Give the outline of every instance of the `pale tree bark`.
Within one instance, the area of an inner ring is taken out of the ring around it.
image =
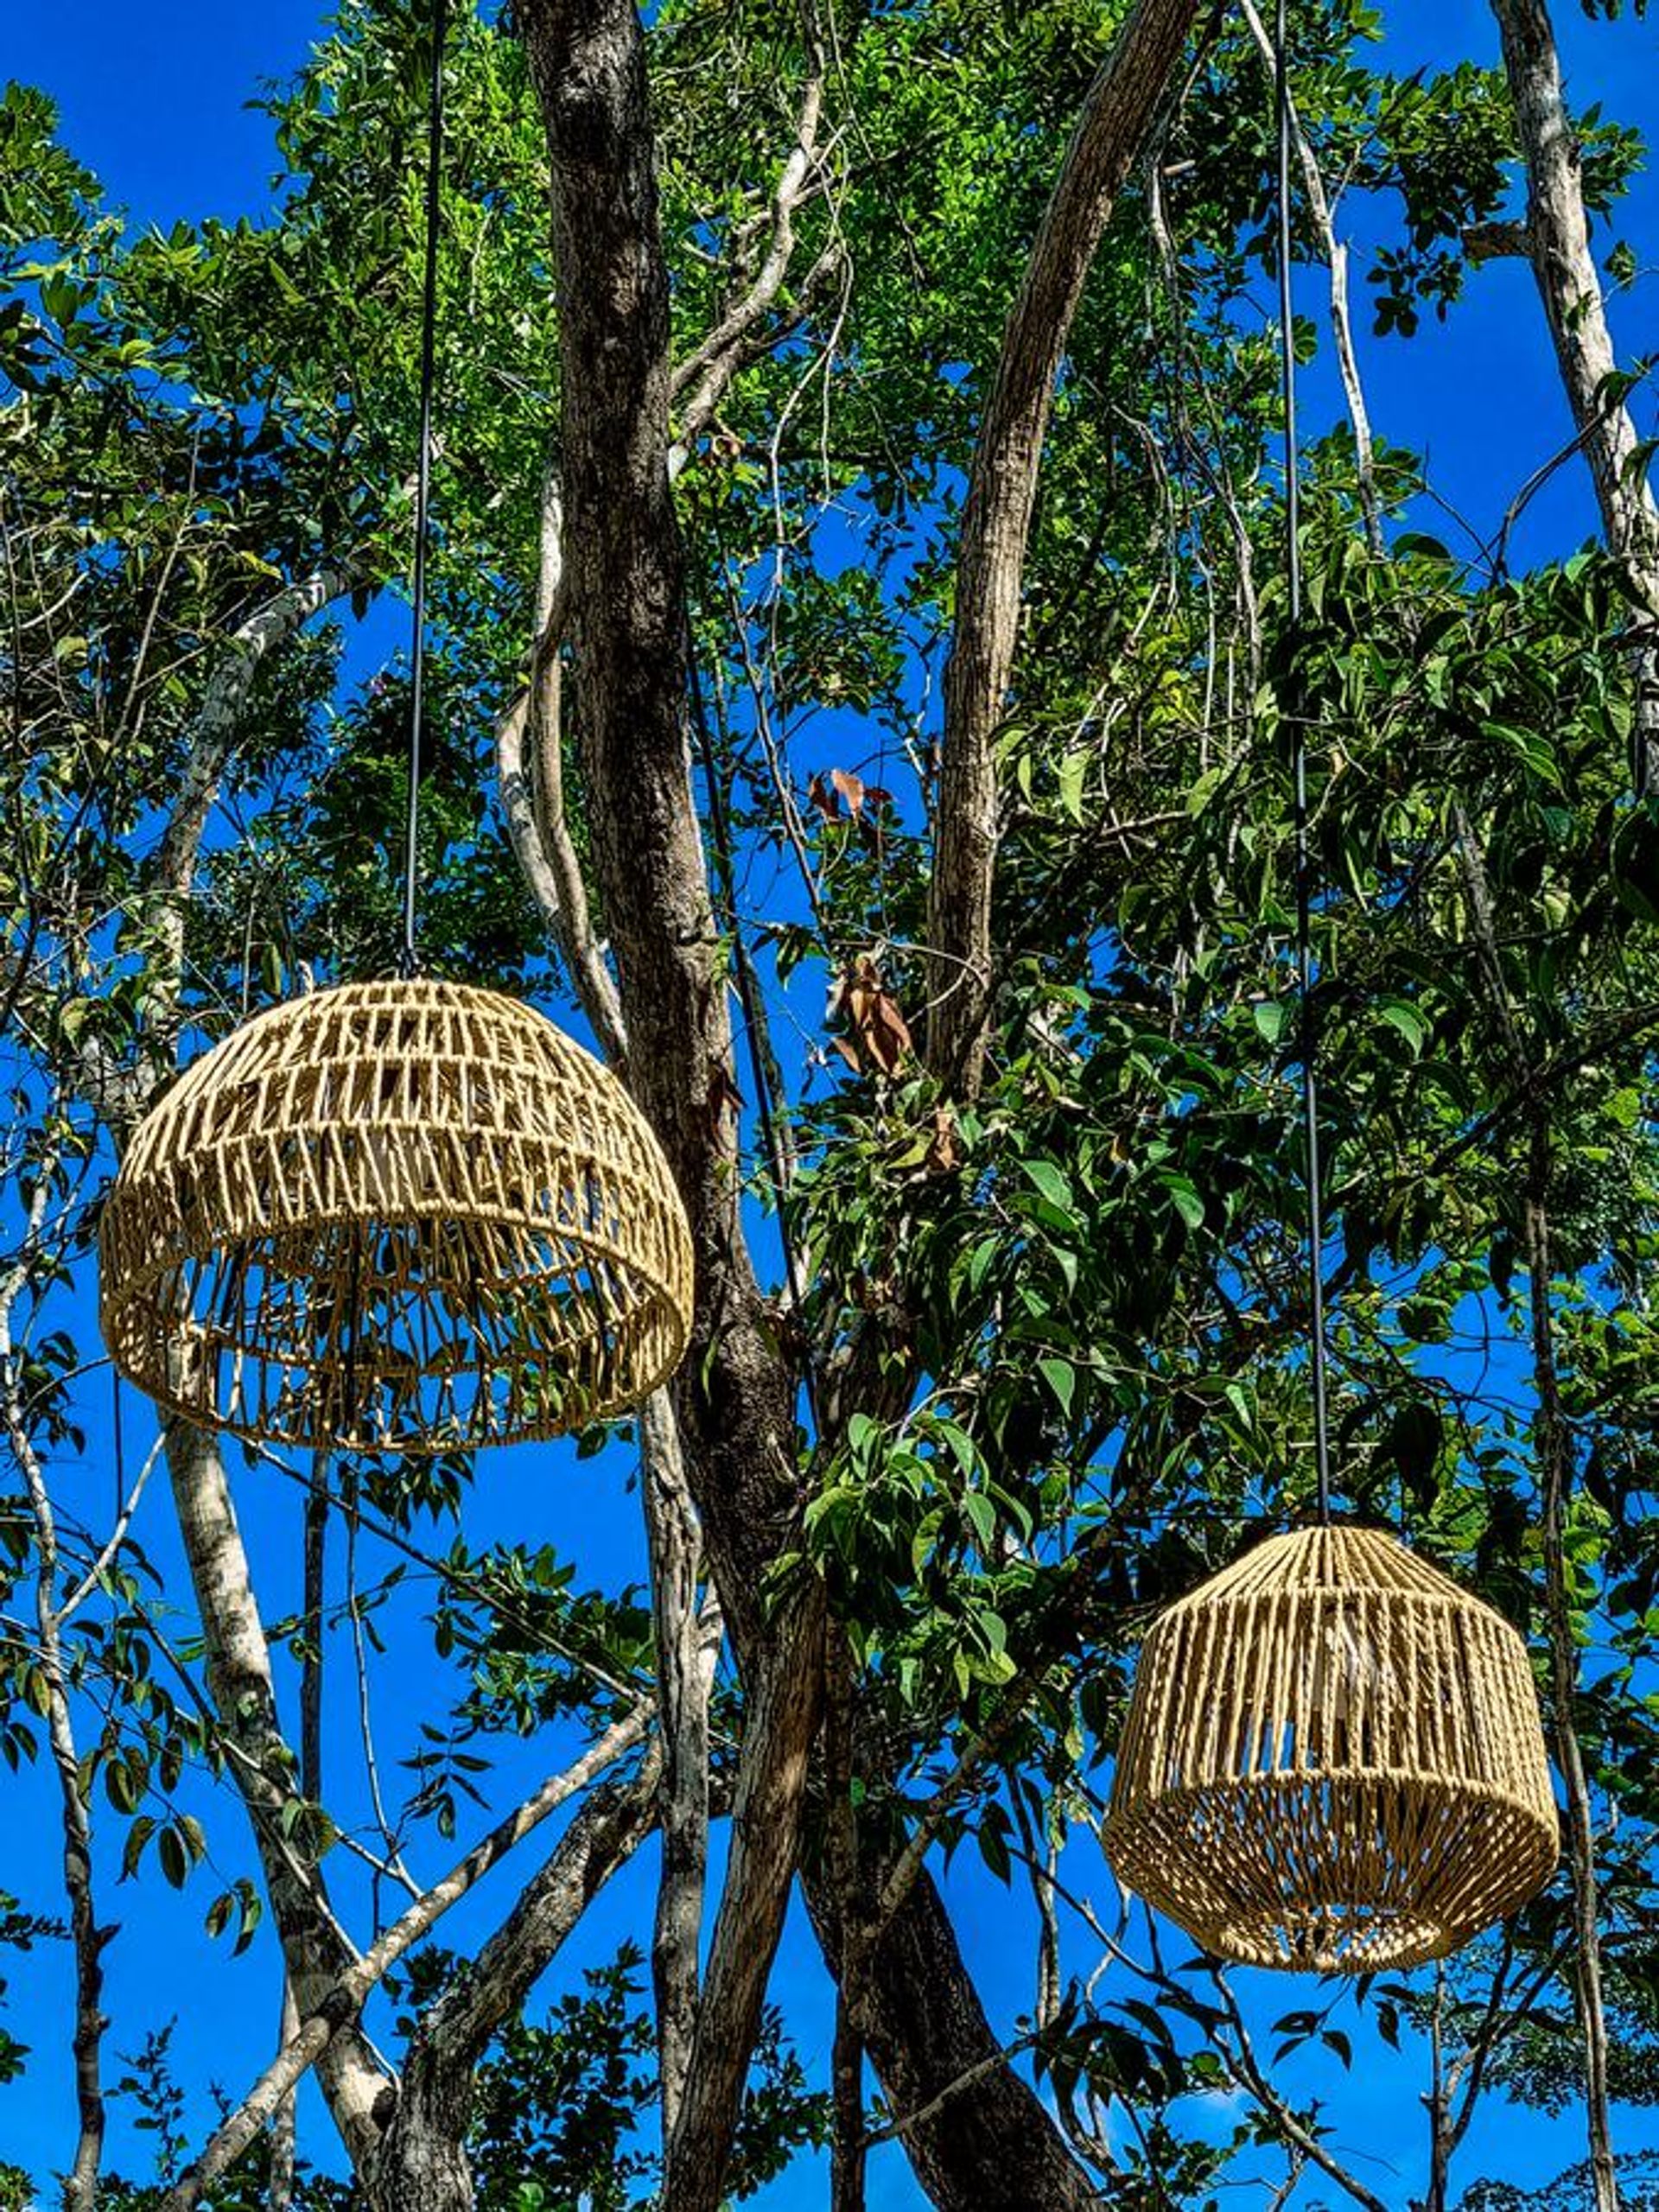
[[[317,570],[276,592],[233,632],[207,687],[188,738],[183,774],[161,841],[153,873],[157,900],[158,954],[153,964],[156,996],[171,1009],[182,968],[185,922],[202,835],[233,753],[243,734],[246,706],[255,678],[270,655],[327,607],[359,587],[364,574],[354,561]]]
[[[106,2020],[102,2010],[103,1954],[116,1929],[98,1923],[95,1907],[90,1813],[83,1790],[62,1639],[67,1609],[59,1599],[60,1547],[50,1491],[28,1420],[13,1336],[13,1309],[29,1279],[31,1255],[40,1240],[52,1183],[51,1164],[42,1161],[25,1218],[19,1257],[0,1281],[0,1404],[10,1451],[23,1482],[35,1534],[36,1662],[44,1690],[48,1751],[58,1783],[62,1841],[62,1875],[74,1965],[74,2009],[72,2040],[78,2123],[74,2154],[62,2182],[63,2212],[94,2212],[105,2126],[100,2061]]]
[[[423,2015],[409,2044],[397,2107],[372,2170],[368,2190],[376,2212],[470,2212],[475,2197],[466,2145],[475,2069],[494,2033],[522,2004],[605,1881],[626,1861],[650,1830],[660,1776],[660,1750],[654,1744],[639,1773],[626,1782],[604,1783],[588,1794],[545,1864],[526,1886],[502,1924],[461,1972],[452,1988]]]
[[[564,606],[564,517],[558,472],[550,465],[543,472],[540,514],[537,582],[534,602],[530,673],[527,683],[498,717],[496,728],[497,772],[504,813],[515,856],[607,1059],[619,1077],[626,1079],[626,1034],[617,986],[592,925],[586,886],[564,809],[562,714]]]
[[[175,1425],[167,1439],[177,1512],[204,1626],[209,1690],[250,1817],[284,1959],[292,2028],[272,2068],[175,2193],[177,2205],[194,2204],[265,2124],[291,2126],[292,2085],[314,2063],[349,2154],[359,2173],[373,2171],[397,2094],[355,2023],[365,1995],[391,1963],[480,1872],[567,1793],[548,1793],[542,1806],[505,1824],[462,1877],[429,1893],[365,1960],[359,1960],[334,1918],[317,1870],[301,1862],[283,1831],[282,1813],[293,1796],[293,1761],[276,1720],[270,1659],[220,1455],[210,1437]],[[237,742],[252,679],[264,658],[355,579],[346,567],[311,577],[277,595],[237,633],[196,719],[183,785],[161,844],[154,873],[162,943],[152,1001],[171,1028],[182,974],[185,918],[203,831]],[[683,1708],[707,1692],[713,1654],[705,1662],[693,1604]],[[301,1784],[315,1796],[320,1751],[313,1698],[307,1698]],[[558,587],[556,504],[538,626],[550,626]],[[658,1438],[658,1487],[673,1480],[674,1461]],[[566,888],[582,886],[566,835]],[[583,905],[574,914],[579,942],[592,942]],[[418,2135],[419,2101],[401,2140]],[[591,1828],[573,1827],[571,1851]],[[594,1823],[610,1801],[596,1795]],[[695,1975],[696,1928],[689,1942]],[[435,2078],[429,2053],[427,2087]],[[698,1764],[706,1787],[706,1752]]]
[[[219,1453],[212,1439],[175,1422],[166,1431],[165,1446],[181,1537],[196,1594],[207,1649],[208,1689],[232,1777],[249,1813],[289,1979],[302,2013],[315,2009],[356,1956],[333,1916],[320,1876],[299,1859],[282,1830],[282,1808],[294,1800],[294,1760],[276,1722],[270,1655]],[[231,636],[188,736],[183,775],[149,874],[149,890],[157,941],[147,973],[147,1001],[159,1055],[168,1058],[178,1030],[187,912],[203,832],[240,736],[254,677],[266,658],[329,602],[355,587],[361,572],[349,560],[278,590]],[[373,2107],[385,2088],[385,2075],[355,2027],[337,2022],[319,2069],[343,2139],[354,2161],[366,2155],[379,2134]],[[87,1096],[120,1147],[146,1100],[149,1070],[116,1071],[90,1060],[79,1071]]]
[[[270,2124],[269,2212],[291,2212],[297,2175],[298,2143],[297,2099],[291,2095],[276,2109]],[[291,1983],[284,1974],[278,2038],[279,2049],[292,2042],[301,2024]]]
[[[1348,277],[1349,248],[1338,232],[1333,207],[1314,147],[1294,105],[1291,118],[1294,145],[1301,175],[1306,213],[1325,262],[1328,279],[1328,308],[1334,352],[1355,445],[1357,485],[1367,543],[1375,553],[1383,550],[1382,508],[1376,487],[1372,429],[1353,334]],[[1271,38],[1253,0],[1241,0],[1244,21],[1254,43],[1272,76],[1277,63]]]
[[[1117,196],[1150,130],[1196,13],[1195,0],[1140,0],[1090,92],[1007,322],[976,447],[957,556],[954,635],[944,681],[944,728],[926,928],[929,1002],[925,1057],[932,1071],[971,1096],[982,1080],[989,1013],[992,896],[1000,828],[995,739],[1006,711],[1019,632],[1024,565],[1054,386],[1088,273]]]
[[[192,2212],[289,2099],[298,2081],[320,2061],[335,2037],[350,2028],[372,1991],[405,1954],[431,1934],[443,1916],[536,1827],[592,1784],[613,1762],[637,1748],[645,1737],[652,1713],[644,1705],[619,1719],[567,1770],[550,1779],[465,1854],[448,1873],[416,1900],[334,1984],[219,2128],[197,2159],[163,2198],[158,2212]]]
[[[168,1430],[167,1452],[175,1509],[202,1624],[208,1690],[229,1757],[228,1769],[246,1808],[297,2013],[302,2021],[316,2012],[354,1962],[357,1955],[333,1914],[318,1868],[300,1859],[282,1826],[283,1808],[296,1800],[294,1760],[278,1723],[270,1651],[220,1453],[212,1438],[180,1423]],[[352,2162],[360,2170],[374,2150],[381,2129],[375,2108],[391,2084],[360,2031],[350,2024],[331,2037],[316,2061],[319,2079]]]
[[[1492,0],[1526,174],[1527,213],[1522,242],[1535,279],[1569,407],[1592,474],[1607,544],[1622,563],[1645,608],[1647,626],[1659,623],[1659,514],[1636,426],[1617,386],[1617,362],[1600,282],[1590,245],[1580,146],[1564,99],[1559,54],[1547,0]],[[1633,656],[1637,685],[1636,773],[1644,791],[1659,789],[1659,649],[1649,642]]]
[[[673,2139],[690,2072],[699,2011],[702,1931],[709,1829],[709,1697],[717,1637],[707,1643],[701,1636],[698,1617],[698,1575],[702,1542],[668,1393],[658,1392],[640,1408],[641,1481],[650,1558],[655,1654],[663,1748],[660,1815],[662,1863],[653,1930],[652,1967],[658,2036],[661,2124],[665,2142]]]
[[[209,1694],[229,1756],[229,1770],[248,1814],[296,2009],[302,2019],[313,2012],[353,1962],[355,1954],[332,1913],[319,1871],[300,1860],[282,1827],[283,1808],[296,1800],[296,1761],[278,1723],[270,1656],[219,1449],[207,1433],[175,1421],[166,1430],[166,1453],[180,1533],[203,1627]],[[253,677],[264,658],[334,598],[352,588],[357,571],[348,564],[285,588],[237,632],[195,718],[182,782],[161,841],[152,878],[160,943],[151,963],[150,1002],[169,1045],[176,1031],[183,976],[185,925],[203,833],[237,743]],[[354,2024],[331,2037],[318,2063],[319,2078],[349,2156],[359,2166],[378,2141],[376,2105],[387,2087],[385,2073]]]

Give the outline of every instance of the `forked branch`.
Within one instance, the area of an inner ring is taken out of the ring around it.
[[[925,1055],[933,1071],[971,1096],[982,1074],[991,981],[991,906],[1001,823],[994,741],[1005,714],[1018,637],[1025,561],[1054,386],[1089,271],[1116,200],[1154,122],[1196,11],[1195,0],[1140,0],[1090,92],[1007,322],[976,450],[963,518],[956,587],[956,628],[944,678],[944,724],[927,925],[930,1006]]]

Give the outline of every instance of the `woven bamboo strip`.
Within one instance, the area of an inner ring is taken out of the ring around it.
[[[1556,1862],[1559,1828],[1525,1643],[1510,1624],[1386,1534],[1344,1526],[1274,1537],[1166,1611],[1148,1633],[1122,1738],[1104,1841],[1122,1880],[1215,1954],[1260,1965],[1354,1973],[1413,1965],[1444,1955],[1519,1906],[1547,1880]]]
[[[684,1211],[654,1135],[613,1076],[533,1010],[497,993],[426,979],[337,987],[257,1016],[185,1072],[137,1130],[106,1201],[100,1227],[102,1327],[115,1363],[168,1411],[270,1442],[433,1453],[563,1433],[626,1410],[673,1372],[689,1338],[692,1265]]]

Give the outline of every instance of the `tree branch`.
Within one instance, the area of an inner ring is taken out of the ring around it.
[[[642,1740],[651,1716],[644,1704],[614,1725],[567,1770],[552,1777],[465,1854],[444,1878],[407,1910],[333,1986],[163,2200],[158,2212],[192,2212],[207,2191],[244,2153],[305,2074],[357,2016],[374,1987],[406,1952],[429,1935],[439,1920],[537,1826]]]
[[[747,353],[753,337],[777,300],[788,271],[795,246],[794,216],[817,171],[824,82],[823,58],[809,21],[810,60],[795,130],[795,143],[783,166],[770,203],[770,242],[760,268],[741,297],[671,373],[669,396],[675,400],[695,385],[684,405],[671,462],[689,454],[708,426]]]
[[[474,2199],[466,2145],[474,2070],[493,2035],[519,2006],[579,1920],[595,1893],[649,1834],[660,1776],[661,1748],[654,1743],[639,1772],[628,1781],[603,1783],[586,1798],[548,1859],[521,1893],[509,1915],[442,1999],[422,2017],[409,2045],[397,2103],[375,2162],[372,2193],[376,2212],[472,2212]]]
[[[1003,718],[1017,640],[1023,569],[1054,385],[1093,257],[1120,190],[1149,130],[1196,11],[1196,0],[1140,0],[1089,93],[1007,324],[977,442],[963,512],[957,578],[955,631],[944,681],[944,726],[927,924],[930,1002],[925,1057],[934,1072],[972,1096],[982,1072],[989,999],[992,888],[1001,828],[993,738]]]
[[[1580,147],[1563,96],[1559,56],[1547,0],[1493,0],[1526,175],[1528,209],[1523,239],[1553,340],[1561,381],[1592,474],[1607,542],[1651,613],[1659,614],[1659,513],[1638,435],[1617,381],[1617,360],[1589,237]],[[1637,690],[1636,775],[1645,791],[1659,781],[1659,655],[1649,646],[1634,655]]]
[[[186,741],[186,759],[181,785],[158,849],[153,873],[164,989],[181,968],[185,921],[202,834],[242,728],[243,716],[255,677],[268,656],[328,605],[358,588],[363,579],[359,564],[350,560],[320,570],[281,589],[236,629],[207,687]]]
[[[704,1638],[699,1622],[696,1594],[702,1538],[686,1479],[671,1403],[664,1390],[648,1399],[639,1415],[642,1489],[649,1550],[655,1652],[664,1755],[661,1794],[662,1862],[653,1933],[652,1963],[658,2031],[662,2131],[665,2143],[673,2137],[690,2067],[698,2016],[702,1928],[709,1822],[709,1695],[720,1637]]]
[[[320,1871],[298,1860],[282,1827],[283,1808],[296,1799],[294,1761],[278,1724],[270,1652],[221,1458],[213,1439],[179,1422],[168,1429],[167,1455],[180,1531],[202,1622],[209,1694],[224,1737],[236,1753],[229,1766],[247,1811],[297,2009],[303,2019],[315,2013],[357,1962],[330,1909]],[[378,2139],[375,2107],[386,2077],[369,2044],[354,2027],[346,2026],[317,2053],[320,2080],[350,2158],[361,2171]]]
[[[60,1791],[63,1882],[69,1909],[75,1988],[73,2038],[78,2127],[74,2157],[61,2185],[64,2212],[94,2212],[106,2118],[101,2082],[103,1952],[116,1930],[97,1923],[92,1879],[91,1821],[83,1793],[60,1633],[66,1612],[58,1601],[59,1548],[55,1518],[43,1471],[25,1415],[10,1325],[16,1299],[26,1281],[52,1185],[51,1163],[42,1161],[28,1210],[22,1253],[0,1285],[0,1395],[7,1438],[23,1483],[35,1526],[36,1624],[40,1677],[45,1689],[47,1737]]]

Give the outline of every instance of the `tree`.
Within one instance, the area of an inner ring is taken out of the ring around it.
[[[173,1426],[130,1478],[111,1519],[77,1469],[93,1382],[78,1285],[90,1198],[181,1057],[294,987],[373,969],[393,944],[404,683],[396,665],[355,690],[340,677],[346,611],[401,574],[408,543],[424,12],[353,0],[297,83],[270,103],[289,181],[270,224],[129,238],[27,91],[0,108],[1,392],[13,835],[1,857],[14,1250],[0,1283],[8,1453],[1,1747],[15,1773],[45,1738],[62,1835],[61,1896],[78,1968],[72,2204],[569,2202],[656,2185],[669,2212],[709,2212],[824,2133],[847,2212],[871,2147],[895,2139],[938,2205],[1216,2202],[1266,2152],[1278,2200],[1382,2201],[1334,2144],[1309,2055],[1353,2063],[1357,2038],[1421,2055],[1435,2207],[1478,2100],[1578,2098],[1586,2059],[1594,2188],[1612,2202],[1611,2076],[1633,2094],[1653,1974],[1644,1274],[1656,1237],[1649,1034],[1659,921],[1651,803],[1627,790],[1650,644],[1644,553],[1607,512],[1609,547],[1518,578],[1404,528],[1420,466],[1374,434],[1359,381],[1335,179],[1401,210],[1377,256],[1379,332],[1452,310],[1518,161],[1584,241],[1634,157],[1627,134],[1582,122],[1582,160],[1544,175],[1546,141],[1508,45],[1509,73],[1392,77],[1356,60],[1358,10],[1298,12],[1301,249],[1325,265],[1347,423],[1311,454],[1306,613],[1283,607],[1272,350],[1245,317],[1272,251],[1266,31],[1168,1],[897,10],[529,0],[456,27],[440,323],[435,715],[423,853],[429,958],[569,1001],[661,1138],[688,1206],[698,1310],[685,1366],[628,1430],[583,1440],[639,1459],[649,1591],[582,1589],[577,1561],[472,1534],[474,1470],[359,1456],[283,1471]],[[1443,1978],[1319,1991],[1277,2023],[1213,1965],[1077,1881],[1067,1835],[1097,1821],[1130,1650],[1147,1610],[1306,1503],[1300,1181],[1291,1128],[1287,742],[1291,675],[1315,728],[1320,1047],[1339,1235],[1322,1256],[1336,1313],[1343,1494],[1478,1583],[1535,1637],[1569,1789],[1570,1878]],[[280,2050],[210,2132],[153,2048],[129,2091],[166,2116],[159,2182],[103,2183],[109,1884],[225,1868],[208,1922],[255,1961],[279,1951],[289,2018]],[[1036,1999],[1020,2026],[995,2023],[950,1911],[950,1859],[969,1838],[990,1877],[1028,1894]],[[417,1580],[431,1594],[429,1684],[395,1798],[372,1730],[348,1784],[325,1761],[327,1711],[368,1708],[385,1639],[413,1645]],[[557,1955],[609,1884],[658,1866],[648,2018],[632,1955],[527,2012]],[[832,2079],[810,2085],[766,2004],[791,1896],[804,1896],[836,2008]],[[294,1490],[298,1605],[238,1524],[243,1482]],[[518,1891],[460,1971],[426,1945],[511,1854]],[[150,1567],[151,1466],[165,1465],[194,1616],[171,1619]],[[350,2178],[317,2180],[293,2147],[296,2084],[315,2068]],[[513,1807],[493,1764],[517,1742],[558,1761]],[[1558,341],[1588,344],[1536,251]],[[1639,507],[1634,444],[1596,480]],[[1193,2120],[1192,2099],[1238,2101],[1230,2136]]]

